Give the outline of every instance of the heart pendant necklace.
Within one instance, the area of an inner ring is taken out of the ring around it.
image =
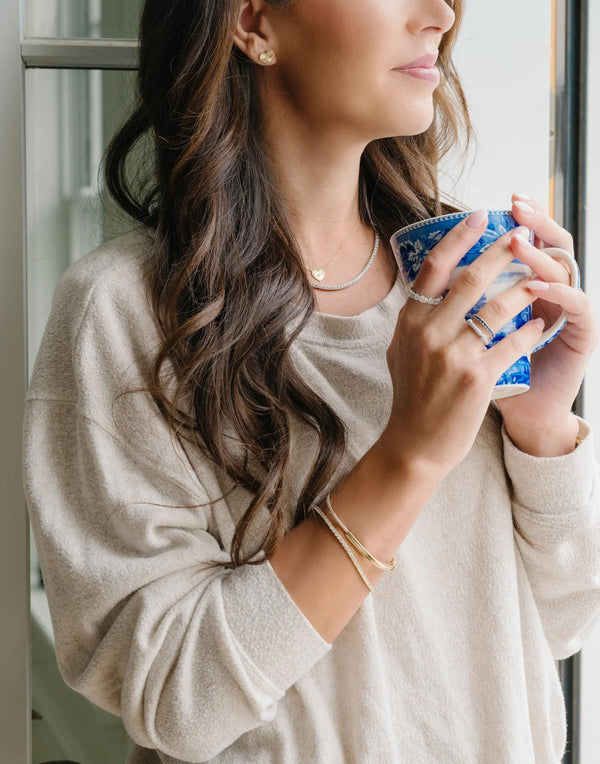
[[[328,291],[336,291],[348,288],[358,282],[367,272],[375,260],[379,245],[379,235],[375,230],[374,235],[374,245],[370,257],[359,274],[349,281],[342,284],[330,285],[323,285],[320,283],[312,283],[311,285],[313,289]]]
[[[356,231],[360,221],[360,213],[352,230],[327,263],[322,268],[309,269],[311,276],[319,283],[323,282],[326,276],[326,270],[340,253],[352,237]]]

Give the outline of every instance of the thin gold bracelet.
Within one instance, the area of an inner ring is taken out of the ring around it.
[[[396,566],[396,562],[394,558],[388,563],[382,562],[373,556],[356,537],[344,524],[334,511],[331,500],[330,493],[326,498],[326,505],[333,518],[340,527],[348,540],[355,548],[359,553],[380,570],[387,571],[393,570]]]
[[[316,504],[313,509],[322,519],[328,527],[331,532],[343,548],[355,567],[362,580],[371,593],[375,590],[359,564],[353,552],[326,515],[322,511]]]

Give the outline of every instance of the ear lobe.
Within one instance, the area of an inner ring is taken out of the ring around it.
[[[233,38],[234,44],[249,58],[254,61],[258,61],[261,53],[270,45],[267,33],[266,33],[263,13],[264,3],[260,0],[245,0],[243,1]]]

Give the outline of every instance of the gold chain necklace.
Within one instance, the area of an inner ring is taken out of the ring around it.
[[[322,282],[326,276],[326,270],[332,263],[355,233],[360,221],[360,213],[352,230],[328,262],[323,267],[314,269],[309,269],[312,277],[318,282]]]

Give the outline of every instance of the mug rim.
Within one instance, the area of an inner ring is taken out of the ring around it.
[[[404,235],[418,229],[442,220],[459,220],[469,216],[474,210],[466,210],[428,218],[416,222],[404,227],[393,233],[390,239],[392,240],[401,235]],[[501,210],[486,210],[488,217],[493,215],[498,216],[509,216],[514,219],[511,211],[505,209]]]

